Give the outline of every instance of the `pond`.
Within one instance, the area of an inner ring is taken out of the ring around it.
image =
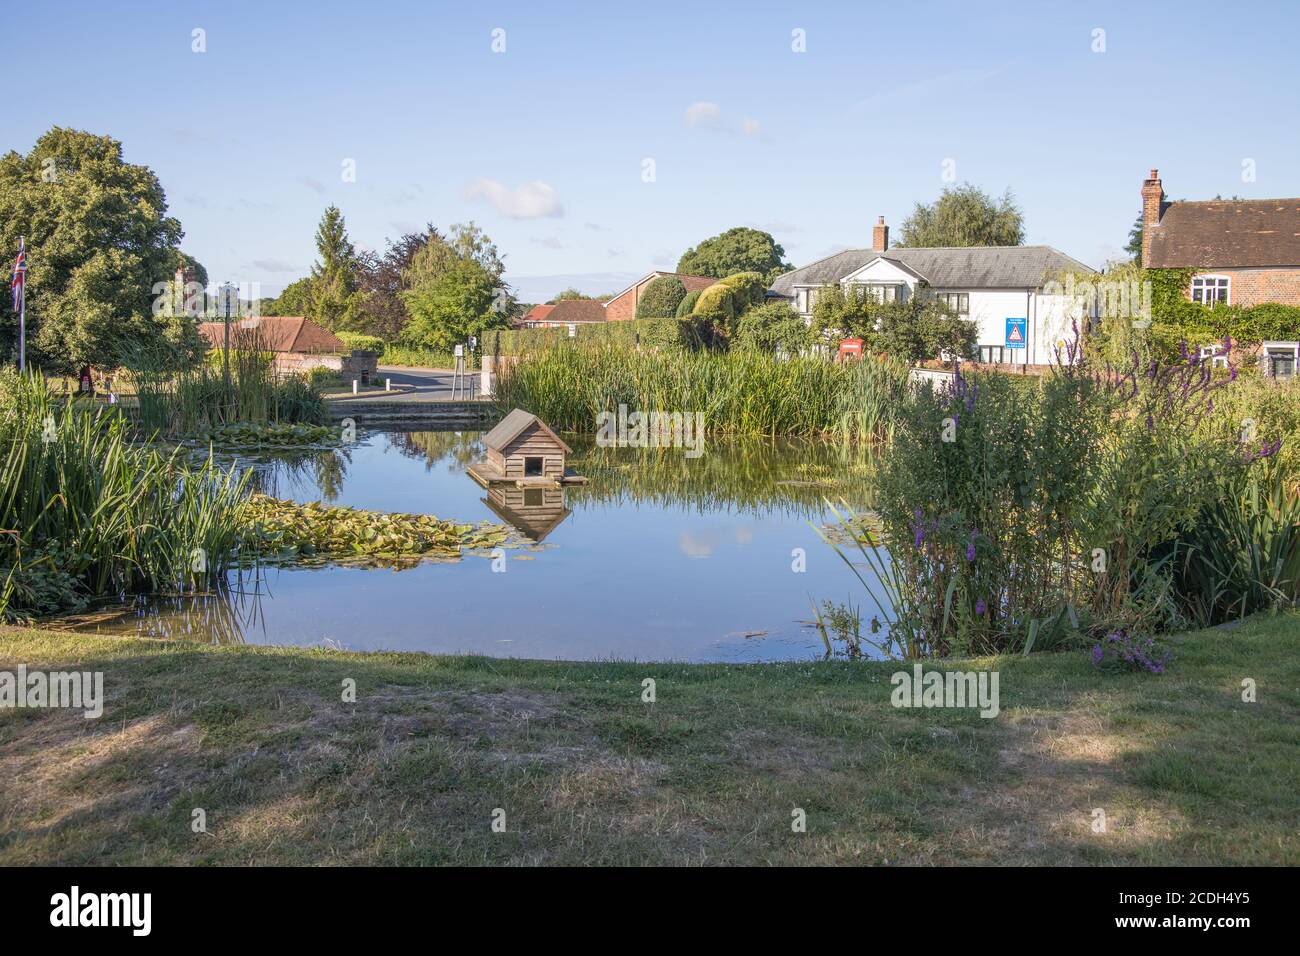
[[[485,554],[397,569],[378,567],[268,568],[231,573],[227,595],[139,600],[126,614],[92,628],[100,632],[210,641],[506,656],[544,659],[727,662],[810,659],[824,655],[822,639],[810,624],[810,599],[861,602],[861,588],[851,572],[812,527],[827,522],[823,498],[862,505],[870,484],[871,460],[865,451],[815,442],[709,442],[702,457],[686,458],[680,450],[596,448],[590,439],[571,439],[570,467],[589,478],[588,484],[552,490],[483,489],[467,473],[467,466],[485,455],[477,432],[373,432],[343,449],[239,456],[261,490],[278,497],[385,511],[427,513],[464,522],[493,521],[516,527],[524,547],[505,550],[504,564]],[[806,556],[806,572],[795,572],[798,549]]]

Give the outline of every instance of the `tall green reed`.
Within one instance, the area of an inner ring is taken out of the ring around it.
[[[131,428],[116,407],[98,406],[78,400],[55,401],[38,374],[0,373],[0,441],[5,449],[0,464],[0,557],[0,577],[7,585],[1,612],[49,613],[75,608],[96,597],[136,591],[177,591],[205,587],[218,580],[234,554],[247,478],[219,469],[211,460],[194,467],[179,449],[166,452],[130,443]]]

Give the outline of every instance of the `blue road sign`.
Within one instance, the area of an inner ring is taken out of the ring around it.
[[[1006,317],[1006,325],[1005,348],[1026,348],[1026,331],[1027,319],[1023,317]]]

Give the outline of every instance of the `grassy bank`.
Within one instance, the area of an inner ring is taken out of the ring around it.
[[[986,659],[965,666],[999,670],[1002,714],[984,720],[971,711],[894,709],[889,703],[891,664],[675,665],[558,663],[247,647],[223,648],[0,629],[0,668],[101,669],[108,703],[99,721],[66,711],[0,709],[0,864],[389,863],[1300,864],[1300,789],[1300,614],[1175,637],[1176,662],[1165,675],[1100,673],[1081,652]],[[791,832],[792,809],[807,811],[807,833]],[[642,679],[657,681],[657,703],[642,703]],[[206,810],[208,833],[190,831],[195,807]],[[1241,682],[1256,681],[1258,702],[1242,703]],[[346,679],[357,681],[357,703],[339,701]],[[493,809],[505,809],[506,833],[491,832]],[[1092,832],[1097,807],[1107,815],[1106,833]]]

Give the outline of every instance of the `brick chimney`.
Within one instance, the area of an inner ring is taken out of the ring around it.
[[[1164,193],[1157,169],[1152,169],[1149,176],[1143,183],[1141,191],[1143,206],[1143,230],[1141,264],[1145,268],[1148,262],[1151,243],[1154,236],[1153,230],[1159,226],[1163,205]]]
[[[886,251],[888,248],[889,228],[885,223],[884,216],[879,216],[877,224],[873,227],[872,240],[872,251],[879,253]]]

